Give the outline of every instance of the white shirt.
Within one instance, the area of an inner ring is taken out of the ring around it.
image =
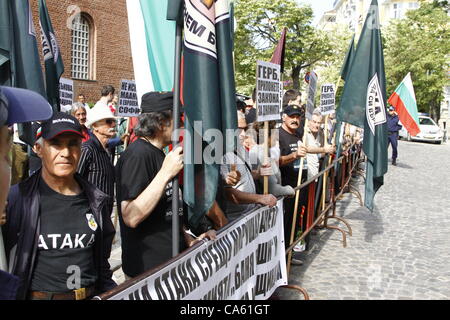
[[[308,180],[319,173],[319,160],[321,156],[321,154],[312,153],[308,153],[307,156],[308,176]],[[307,136],[307,145],[310,146],[319,147],[323,147],[324,143],[324,138],[323,133],[320,129],[315,137],[308,129]]]

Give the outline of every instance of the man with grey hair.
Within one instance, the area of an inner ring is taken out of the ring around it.
[[[114,234],[114,228],[109,216],[104,209],[107,195],[78,175],[76,171],[80,156],[82,135],[80,125],[74,117],[61,112],[55,112],[50,120],[43,122],[37,136],[38,140],[35,145],[38,156],[42,159],[42,169],[37,171],[28,179],[18,185],[13,186],[8,198],[7,212],[7,223],[5,227],[5,248],[10,261],[15,261],[11,266],[13,274],[20,278],[21,282],[17,297],[19,299],[50,300],[79,300],[88,298],[111,289],[116,285],[112,279],[112,274],[108,260]]]
[[[80,102],[75,102],[72,106],[70,113],[73,116],[78,120],[82,128],[83,138],[82,142],[84,143],[90,139],[90,133],[89,129],[85,125],[87,117],[87,111],[85,106]]]
[[[315,109],[311,119],[308,123],[307,136],[306,134],[307,154],[308,180],[319,173],[320,159],[326,154],[331,154],[335,152],[335,147],[331,145],[325,145],[323,129],[321,128],[322,118],[321,113],[319,109]]]
[[[138,138],[122,154],[116,166],[117,205],[119,210],[122,252],[122,267],[125,274],[128,278],[135,277],[166,262],[172,258],[172,179],[183,169],[183,150],[180,146],[165,155],[163,149],[171,144],[173,129],[173,116],[171,110],[173,106],[173,93],[151,92],[143,95],[141,105],[142,113],[139,117],[139,121],[134,130]],[[180,222],[180,241],[179,246],[181,250],[194,243],[194,239],[185,232],[187,228]],[[199,236],[199,240],[206,237],[214,238],[215,234],[211,229]],[[183,215],[183,204],[180,198],[178,215]]]

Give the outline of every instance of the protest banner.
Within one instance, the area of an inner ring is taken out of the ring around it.
[[[59,84],[60,88],[59,87],[60,97],[60,107],[65,106],[72,105],[73,103],[74,85],[73,80],[68,79],[64,78],[60,78]]]
[[[306,116],[306,119],[311,120],[312,116],[315,106],[315,97],[317,86],[317,77],[316,73],[312,71],[309,76],[309,82],[307,100],[305,116]]]
[[[121,80],[121,87],[119,99],[119,107],[117,111],[117,117],[135,117],[139,115],[141,111],[138,102],[136,89],[136,85],[135,81],[131,80]]]
[[[282,98],[280,95],[280,86],[281,82],[280,71],[280,65],[268,62],[261,61],[257,61],[256,78],[256,93],[257,115],[257,122],[261,122],[275,120],[280,120],[280,101]]]
[[[322,115],[327,115],[331,114],[335,112],[335,91],[334,84],[323,84],[321,88],[320,106],[320,110]]]
[[[118,292],[103,295],[105,299],[114,300],[234,300],[238,299],[253,300],[261,300],[268,299],[273,293],[277,287],[287,284],[283,223],[283,200],[279,200],[276,206],[271,208],[265,207],[256,210],[242,217],[218,235],[216,240],[204,242],[197,247],[181,255],[166,266],[137,282],[130,281],[131,285]]]

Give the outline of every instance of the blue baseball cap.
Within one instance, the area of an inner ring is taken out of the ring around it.
[[[47,120],[52,117],[53,112],[52,108],[48,102],[39,94],[30,90],[8,87],[4,86],[0,86],[0,126],[6,125],[10,126],[16,123],[22,123],[26,122]]]

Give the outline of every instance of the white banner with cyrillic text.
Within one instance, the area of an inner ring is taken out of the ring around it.
[[[279,200],[276,207],[271,208],[265,207],[248,214],[233,224],[230,228],[219,234],[216,240],[206,242],[181,257],[160,270],[109,298],[111,300],[237,300],[241,299],[252,300],[261,300],[268,299],[273,293],[277,287],[287,284],[283,222],[283,200]]]

